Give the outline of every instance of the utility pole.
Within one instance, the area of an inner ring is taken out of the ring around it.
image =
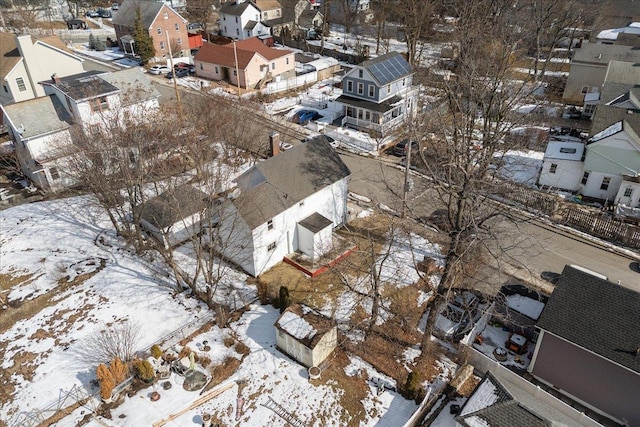
[[[241,93],[239,76],[238,61],[237,57],[236,40],[233,40],[234,56],[235,63],[236,79],[238,95],[238,98],[240,101],[241,97]]]
[[[166,40],[168,48],[171,71],[173,78],[173,82],[177,105],[179,111],[181,110],[181,106],[180,95],[177,86],[177,80],[176,71],[174,65],[171,46],[169,38],[169,32],[167,29],[165,32],[166,36]]]

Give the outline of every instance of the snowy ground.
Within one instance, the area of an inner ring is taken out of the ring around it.
[[[212,316],[211,312],[202,304],[182,293],[176,293],[168,276],[157,260],[140,258],[115,237],[104,213],[92,204],[92,198],[87,196],[19,206],[0,212],[1,243],[0,274],[3,278],[20,277],[4,294],[10,301],[23,300],[22,304],[34,304],[34,314],[16,323],[0,334],[0,352],[2,356],[3,388],[11,383],[10,400],[0,407],[0,419],[13,420],[22,412],[36,410],[50,405],[62,390],[70,390],[75,384],[94,393],[95,363],[88,360],[84,343],[115,322],[129,322],[141,331],[139,349],[145,348],[194,319]],[[242,387],[234,386],[219,396],[188,412],[168,425],[182,426],[199,425],[202,413],[217,413],[227,425],[285,426],[286,422],[262,405],[269,396],[305,421],[317,420],[310,425],[341,425],[339,406],[342,390],[330,381],[324,385],[312,386],[303,367],[276,350],[274,322],[280,313],[271,307],[254,305],[229,329],[221,330],[216,327],[196,337],[187,345],[212,359],[214,366],[228,357],[241,358],[236,351],[222,344],[232,329],[251,351],[229,381],[241,382]],[[200,396],[182,389],[183,379],[173,374],[171,378],[172,388],[166,391],[158,384],[140,392],[112,411],[113,418],[102,422],[114,426],[146,426],[189,405]],[[416,409],[416,405],[391,390],[377,396],[372,385],[371,392],[362,404],[366,411],[365,421],[359,425],[402,425]],[[392,277],[399,271],[401,264],[410,262],[412,249],[418,257],[439,255],[439,248],[414,236],[411,247],[405,242],[395,242],[393,259],[384,269],[384,276]],[[246,275],[233,272],[222,285],[241,299],[253,294],[254,288],[246,284]],[[344,374],[365,373],[367,378],[385,377],[361,360],[351,357],[351,362]],[[81,408],[59,422],[55,426],[73,426],[86,414],[86,408]],[[426,387],[438,387],[455,369],[455,365],[444,359],[441,377]],[[235,407],[238,395],[245,400],[243,415],[235,421]],[[418,277],[407,273],[402,275],[398,284],[409,284]],[[150,402],[149,393],[157,390],[161,395],[159,402]],[[406,351],[407,364],[417,356],[416,351]],[[205,351],[202,343],[206,340],[212,349]],[[188,257],[190,251],[184,250],[180,256]],[[58,295],[50,299],[57,287]]]
[[[497,172],[501,177],[517,183],[524,184],[531,187],[535,186],[542,166],[544,153],[530,150],[528,151],[521,151],[511,150],[504,153],[496,153],[494,157],[500,160]]]

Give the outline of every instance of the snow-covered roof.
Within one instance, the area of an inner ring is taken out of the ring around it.
[[[585,104],[587,102],[591,102],[596,101],[600,99],[600,92],[591,92],[586,94],[585,95],[584,100]]]
[[[336,58],[328,57],[322,57],[320,58],[315,60],[308,63],[307,64],[314,67],[317,71],[327,69],[339,64],[339,63]]]
[[[633,22],[626,27],[609,29],[604,30],[597,34],[597,39],[608,40],[617,40],[619,33],[636,34],[640,34],[640,22]]]
[[[506,301],[509,308],[518,312],[534,320],[538,319],[543,310],[545,305],[543,302],[517,294],[506,296]]]
[[[325,316],[306,306],[295,304],[286,309],[275,323],[276,328],[288,334],[312,350],[326,332],[334,328],[335,324],[332,320]]]
[[[582,142],[560,141],[549,141],[544,156],[545,159],[571,160],[576,161],[580,161],[584,152],[585,147]]]
[[[623,121],[620,121],[613,124],[600,132],[596,134],[591,138],[591,142],[595,142],[603,139],[613,135],[623,130]]]

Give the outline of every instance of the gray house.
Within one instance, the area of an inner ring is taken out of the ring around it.
[[[348,72],[343,79],[343,94],[336,101],[343,105],[344,117],[342,121],[342,126],[354,128],[366,132],[370,132],[383,137],[389,134],[415,113],[417,89],[412,86],[413,71],[403,55],[397,52],[391,52],[373,59],[365,61]]]
[[[547,303],[537,324],[539,336],[531,363],[528,370],[535,378],[583,405],[624,425],[640,426],[640,412],[638,404],[640,393],[640,293],[595,276],[567,265],[557,286]]]

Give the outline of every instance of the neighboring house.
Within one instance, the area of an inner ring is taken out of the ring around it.
[[[640,62],[640,49],[629,46],[597,44],[591,43],[583,43],[581,48],[576,49],[571,62],[569,74],[563,95],[565,102],[577,104],[582,104],[586,94],[592,92],[599,92],[605,80],[609,63],[612,60],[632,63],[636,63]]]
[[[222,36],[233,38],[238,40],[242,40],[257,36],[271,34],[271,29],[258,6],[252,0],[237,0],[223,3],[220,9],[220,31]],[[264,12],[268,15],[277,13],[270,8],[274,2],[265,0],[265,4],[269,9]]]
[[[144,202],[140,215],[140,226],[167,248],[172,247],[190,239],[202,231],[204,226],[203,221],[207,218],[210,198],[207,194],[189,184],[184,184]]]
[[[636,176],[623,175],[620,187],[614,201],[616,208],[615,212],[617,217],[631,220],[640,221],[640,176],[636,175]]]
[[[279,36],[307,38],[316,38],[320,31],[324,22],[324,17],[318,8],[308,0],[283,0],[283,15],[281,19],[276,21],[272,26],[274,35]]]
[[[604,80],[602,85],[597,91],[586,93],[584,97],[583,106],[583,116],[588,117],[592,116],[598,104],[604,104],[616,106],[620,108],[640,108],[637,96],[640,92],[640,66],[634,63],[618,61],[610,61],[608,65]],[[631,93],[631,99],[629,99],[629,93],[637,91],[637,93]]]
[[[337,59],[330,57],[322,56],[318,54],[304,53],[295,53],[295,59],[298,70],[302,72],[316,72],[318,81],[325,80],[331,78],[342,69]]]
[[[602,131],[607,128],[613,123],[624,120],[626,121],[634,128],[640,129],[640,104],[638,109],[632,108],[620,108],[621,104],[613,105],[600,104],[596,106],[595,112],[591,118],[591,124],[590,135],[594,135]],[[639,93],[635,90],[636,98]]]
[[[255,0],[255,5],[259,10],[261,14],[261,21],[265,22],[268,24],[271,22],[275,22],[280,20],[282,16],[282,6],[278,0]]]
[[[260,88],[269,81],[278,77],[284,78],[295,77],[295,57],[294,52],[288,50],[271,48],[267,46],[256,37],[223,45],[207,43],[202,46],[194,58],[197,76],[215,80],[229,80],[230,84],[239,85],[243,88]]]
[[[344,106],[344,117],[341,125],[366,132],[372,132],[380,136],[385,136],[413,116],[416,108],[417,89],[412,86],[413,73],[411,67],[401,54],[397,52],[391,52],[371,60],[367,60],[349,71],[344,77],[342,83],[343,94],[336,101]]]
[[[638,133],[639,127],[634,128],[628,121],[624,120],[613,124],[606,129],[593,136],[587,143],[584,161],[584,170],[579,189],[580,193],[588,197],[613,202],[622,182],[623,175],[636,176],[640,174],[640,137]]]
[[[274,325],[277,332],[276,340],[277,348],[284,352],[306,367],[319,366],[332,352],[337,346],[337,328],[335,323],[329,318],[305,306],[295,304],[285,309]]]
[[[597,34],[596,39],[599,43],[606,44],[619,44],[620,39],[626,36],[631,36],[637,38],[640,42],[640,22],[633,22],[628,25],[624,27],[620,28],[608,29],[601,31]]]
[[[620,424],[632,426],[640,425],[640,412],[637,407],[640,394],[640,321],[640,293],[567,265],[537,324],[539,335],[531,363],[527,369],[536,379],[550,386],[555,390],[596,411],[613,419]]]
[[[260,162],[236,179],[237,186],[229,203],[221,214],[219,235],[228,259],[234,262],[251,275],[257,276],[282,261],[285,256],[298,251],[314,259],[331,248],[331,230],[344,224],[347,218],[347,179],[350,175],[350,171],[330,145],[322,139],[315,139]]]
[[[0,93],[0,104],[8,104],[45,96],[45,91],[37,82],[50,78],[53,73],[61,77],[83,72],[83,59],[71,53],[58,37],[48,37],[35,40],[29,34],[19,35],[0,32],[0,78],[3,87]]]
[[[174,57],[188,56],[190,51],[187,24],[187,20],[163,2],[142,0],[125,0],[113,18],[112,22],[115,30],[117,40],[122,50],[131,55],[136,55],[134,38],[136,16],[140,15],[142,26],[152,39],[155,50],[155,59],[160,60],[169,56],[169,48]]]
[[[583,172],[583,156],[585,149],[585,143],[577,141],[558,141],[553,140],[549,141],[544,155],[542,167],[538,181],[539,186],[565,190],[574,192],[578,190]]]
[[[503,427],[520,426],[535,427],[558,426],[595,426],[600,424],[588,419],[577,420],[575,415],[571,416],[567,415],[568,410],[563,407],[558,408],[552,397],[532,387],[525,388],[504,378],[500,379],[488,371],[461,408],[455,419],[460,425],[467,427]],[[531,389],[535,389],[535,394],[533,394]]]
[[[55,191],[74,184],[73,179],[67,174],[66,151],[72,141],[71,125],[80,125],[86,134],[108,131],[107,127],[116,126],[123,126],[139,117],[157,110],[159,93],[138,67],[125,70],[112,73],[90,71],[61,78],[55,75],[49,81],[41,82],[46,96],[23,102],[2,106],[4,122],[8,127],[13,141],[18,161],[24,175],[40,188],[46,191]]]

